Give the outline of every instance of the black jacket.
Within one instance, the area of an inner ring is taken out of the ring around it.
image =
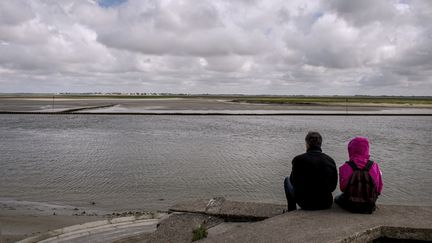
[[[290,181],[294,188],[296,201],[302,209],[311,210],[325,209],[331,207],[333,201],[332,192],[336,189],[337,181],[337,171],[335,162],[331,157],[323,153],[320,147],[310,147],[306,153],[296,156],[292,162],[292,171],[290,177]]]

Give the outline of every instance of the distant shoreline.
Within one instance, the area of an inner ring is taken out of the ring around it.
[[[351,105],[366,106],[370,105],[375,106],[396,106],[401,105],[414,107],[418,105],[421,107],[432,107],[432,97],[418,96],[284,96],[252,95],[195,95],[173,94],[151,95],[113,95],[97,94],[93,95],[79,94],[29,94],[0,94],[0,100],[5,99],[32,100],[44,100],[48,101],[55,100],[126,100],[140,100],[187,99],[222,99],[228,102],[255,104],[312,105],[333,105],[340,106]]]
[[[337,115],[362,115],[371,113],[375,115],[424,114],[432,114],[432,98],[373,98],[309,97],[219,97],[213,96],[205,97],[199,96],[189,97],[159,96],[155,98],[154,96],[120,97],[95,96],[91,98],[80,96],[29,97],[5,97],[0,95],[0,114],[46,114],[77,113],[98,114],[102,113],[112,115],[116,114],[129,115],[240,115]]]
[[[432,116],[432,113],[203,113],[199,112],[195,113],[185,112],[166,112],[162,113],[152,112],[0,112],[0,114],[27,115],[106,115],[117,115],[150,116]]]

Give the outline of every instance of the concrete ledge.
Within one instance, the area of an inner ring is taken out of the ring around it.
[[[407,241],[411,240],[420,241],[432,241],[432,229],[416,228],[395,227],[387,226],[379,226],[353,235],[341,240],[334,242],[337,243],[344,243],[359,242],[357,243],[366,242],[371,242],[382,237],[394,239],[402,239]]]
[[[171,211],[187,213],[163,215],[161,219],[146,219],[146,217],[125,217],[105,220],[67,227],[31,237],[19,242],[95,242],[114,242],[122,239],[126,242],[145,242],[190,242],[192,232],[199,224],[209,228],[220,226],[200,242],[243,242],[247,243],[260,242],[322,242],[343,243],[352,242],[356,243],[365,242],[372,242],[381,238],[400,239],[404,242],[432,242],[432,206],[420,206],[378,205],[378,209],[372,214],[352,214],[334,205],[331,209],[315,211],[300,210],[284,213],[285,205],[280,205],[230,201],[223,198],[215,198],[208,200],[198,200],[178,204],[172,207]],[[222,223],[221,218],[227,221],[250,221],[246,223],[237,223],[233,225],[226,225],[231,223]],[[378,241],[376,242],[389,242],[388,240]],[[156,229],[159,222],[160,227]]]
[[[245,225],[241,227],[227,231],[219,235],[205,239],[201,242],[245,242],[249,243],[254,242],[333,242],[341,243],[350,242],[370,242],[381,237],[407,240],[432,241],[432,207],[403,206],[389,205],[379,205],[377,211],[370,215],[360,214],[352,214],[334,205],[330,210],[311,211],[299,210],[287,213],[261,221]]]
[[[201,213],[222,218],[228,221],[235,221],[239,222],[244,221],[257,221],[262,220],[282,214],[286,208],[286,205],[282,205],[263,203],[229,201],[222,197],[217,197],[212,199],[203,199],[176,204],[169,209],[170,211],[175,212]]]
[[[88,236],[98,236],[102,241],[106,234],[118,234],[120,237],[123,233],[123,229],[134,228],[144,226],[154,226],[154,230],[162,217],[166,217],[164,213],[163,215],[156,215],[156,218],[152,218],[148,215],[123,217],[110,219],[102,220],[75,225],[62,228],[35,235],[17,242],[20,243],[30,243],[42,241],[47,242],[58,242],[71,240],[81,238]],[[134,232],[130,230],[129,234],[133,234]]]

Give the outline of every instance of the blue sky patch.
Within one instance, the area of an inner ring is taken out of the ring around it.
[[[322,17],[323,15],[324,17],[324,13],[322,12],[315,12],[313,15],[314,21],[315,21]]]
[[[122,4],[128,1],[126,0],[99,0],[98,2],[99,6],[107,8],[110,7],[114,7]]]

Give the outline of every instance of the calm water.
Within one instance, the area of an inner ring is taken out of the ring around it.
[[[369,137],[371,144],[371,155],[380,165],[383,171],[384,187],[383,195],[379,199],[380,203],[399,204],[432,205],[432,117],[284,117],[270,116],[266,117],[198,116],[117,116],[63,115],[54,116],[28,115],[0,115],[0,197],[7,198],[82,206],[94,201],[102,208],[115,210],[138,209],[151,210],[164,209],[176,202],[193,198],[208,198],[221,195],[234,200],[285,203],[282,185],[283,178],[289,174],[292,157],[304,151],[304,137],[308,130],[318,130],[323,134],[324,140],[323,150],[337,161],[338,166],[347,159],[346,145],[350,138],[360,135]]]

